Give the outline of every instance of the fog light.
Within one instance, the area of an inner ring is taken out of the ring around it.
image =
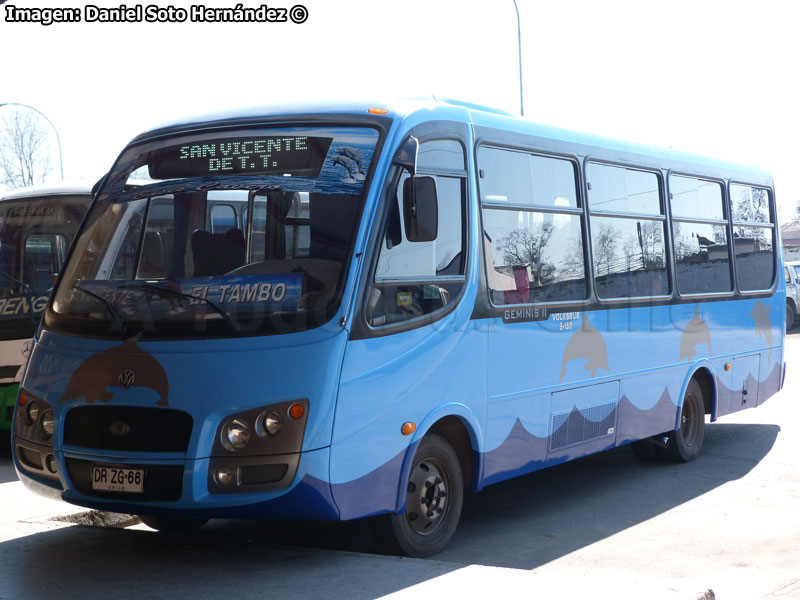
[[[55,474],[58,472],[57,462],[55,460],[53,454],[48,454],[45,459],[45,467],[50,473]]]
[[[283,423],[279,415],[275,411],[271,411],[267,413],[264,419],[264,428],[267,433],[272,436],[276,436],[282,431],[283,427]]]
[[[31,402],[27,408],[26,414],[30,424],[34,424],[38,419],[40,413],[38,404],[35,402]]]
[[[226,467],[219,467],[216,471],[214,475],[215,480],[217,484],[224,487],[233,484],[233,477],[232,473],[230,469]]]
[[[53,435],[55,427],[55,422],[54,415],[52,410],[48,409],[42,414],[41,419],[41,426],[44,433],[49,437]]]
[[[227,423],[223,429],[221,442],[226,449],[233,451],[244,448],[248,443],[250,439],[250,429],[247,423],[241,419],[233,419]]]

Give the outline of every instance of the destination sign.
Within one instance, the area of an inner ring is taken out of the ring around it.
[[[13,207],[7,211],[7,216],[12,218],[15,217],[26,217],[49,216],[56,216],[58,211],[58,207],[51,205],[31,204],[29,205],[22,205]]]
[[[157,179],[246,174],[289,174],[295,176],[318,177],[333,138],[304,136],[250,137],[223,138],[173,146],[154,151],[148,156],[148,167],[150,178]]]

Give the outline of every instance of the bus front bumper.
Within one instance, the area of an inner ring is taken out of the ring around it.
[[[87,454],[72,450],[49,450],[55,462],[50,469],[43,460],[40,467],[30,456],[45,455],[49,449],[23,439],[13,438],[12,445],[15,467],[21,481],[33,492],[89,508],[131,514],[176,515],[209,518],[290,518],[335,520],[339,518],[339,512],[333,500],[327,478],[330,450],[326,448],[289,455],[242,458],[246,483],[224,491],[214,482],[214,474],[220,465],[220,459],[209,458],[187,459],[180,457],[147,458],[121,454]],[[143,472],[143,483],[141,492],[117,492],[95,489],[92,479],[95,466],[115,467]],[[279,481],[264,481],[280,476],[285,468],[275,465],[286,465],[286,473]],[[242,468],[237,476],[241,480]]]

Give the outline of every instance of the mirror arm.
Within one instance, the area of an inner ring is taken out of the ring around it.
[[[412,177],[416,175],[419,147],[419,141],[412,134],[403,144],[395,155],[394,163],[402,166],[408,170]]]

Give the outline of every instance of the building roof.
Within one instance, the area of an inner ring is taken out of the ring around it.
[[[782,224],[780,227],[782,240],[782,244],[785,246],[800,246],[800,221],[791,221]]]

